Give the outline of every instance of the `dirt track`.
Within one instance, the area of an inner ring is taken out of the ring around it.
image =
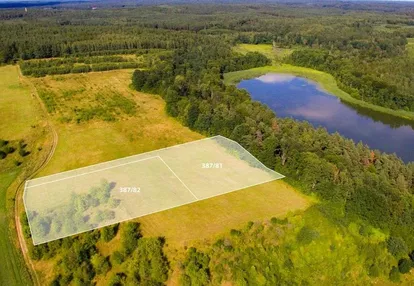
[[[58,142],[58,136],[56,131],[54,128],[46,108],[43,103],[39,97],[35,87],[27,80],[24,77],[19,68],[19,81],[28,86],[31,90],[32,95],[37,99],[41,108],[44,113],[44,117],[47,125],[47,127],[52,135],[52,143],[50,148],[46,157],[39,166],[38,166],[28,174],[24,176],[16,189],[14,198],[15,200],[14,214],[17,234],[21,251],[32,278],[35,285],[41,285],[33,264],[28,254],[28,249],[24,238],[19,215],[18,211],[21,203],[24,189],[25,182],[30,179],[34,177],[39,171],[47,165],[53,156]]]

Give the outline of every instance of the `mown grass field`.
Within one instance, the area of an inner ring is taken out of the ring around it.
[[[167,116],[164,110],[165,103],[159,96],[141,93],[129,89],[132,70],[118,70],[105,72],[56,76],[48,76],[44,78],[29,78],[36,88],[50,93],[63,102],[64,109],[51,114],[59,139],[54,157],[38,176],[47,175],[131,155],[199,139],[203,136],[184,127],[176,120]],[[306,198],[281,180],[217,197],[178,208],[140,218],[141,228],[145,236],[162,236],[166,238],[168,256],[173,262],[185,251],[183,246],[202,245],[205,240],[213,240],[222,233],[241,226],[250,221],[269,219],[274,216],[283,216],[290,212],[306,208],[311,204],[311,200]],[[75,110],[89,105],[88,98],[94,99],[97,94],[105,94],[116,92],[120,95],[136,103],[136,112],[131,115],[120,114],[117,120],[109,122],[96,118],[78,123],[74,121],[62,122],[61,115],[75,116]],[[35,263],[37,269],[42,273],[43,281],[49,281],[53,276],[53,261],[41,261]],[[109,243],[101,243],[97,246],[104,255],[108,255],[119,245],[119,236]],[[81,94],[82,100],[78,100],[76,94],[73,98],[65,99],[63,95],[74,90],[82,90]],[[105,285],[108,277],[118,269],[114,268],[106,276],[97,280],[98,285]]]
[[[41,117],[36,100],[33,96],[29,87],[19,80],[19,72],[17,66],[5,66],[0,68],[0,107],[0,113],[3,119],[0,123],[0,139],[12,141],[8,145],[16,146],[18,140],[24,140],[28,145],[27,149],[33,153],[37,152],[40,153],[37,149],[40,145],[36,142],[39,136],[33,135],[38,132],[42,133],[42,126]],[[8,189],[26,167],[27,163],[31,160],[33,154],[23,158],[15,151],[4,159],[0,161],[0,257],[2,258],[0,264],[0,285],[30,285],[30,283],[21,253],[17,246],[16,234],[13,225],[14,191]],[[18,168],[14,162],[18,160],[21,164]]]
[[[9,65],[9,66],[0,67],[0,88],[1,92],[0,97],[0,113],[2,116],[2,123],[0,123],[0,138],[11,140],[20,139],[28,134],[31,130],[33,125],[40,120],[41,116],[38,113],[36,107],[36,102],[29,88],[20,82],[18,72],[18,67]]]
[[[339,88],[333,76],[327,73],[308,68],[301,67],[285,64],[276,63],[274,65],[233,72],[228,73],[224,75],[224,83],[234,85],[241,81],[241,80],[254,78],[269,73],[282,73],[291,74],[312,80],[318,83],[323,89],[347,102],[354,104],[380,112],[408,119],[414,120],[414,112],[412,112],[401,110],[394,110],[376,105],[363,101],[354,98],[350,95]],[[256,51],[260,52],[265,49],[262,47],[258,47]],[[254,50],[254,45],[250,45],[249,49]]]

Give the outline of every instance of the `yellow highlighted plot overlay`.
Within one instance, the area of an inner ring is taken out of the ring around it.
[[[25,188],[24,201],[34,244],[39,244],[131,219],[173,208],[278,179],[283,178],[281,174],[269,169],[237,143],[222,136],[209,138],[112,161],[27,181]]]

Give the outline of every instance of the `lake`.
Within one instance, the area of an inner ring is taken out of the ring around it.
[[[280,117],[290,117],[299,120],[306,120],[316,127],[321,126],[325,128],[331,133],[337,132],[344,136],[357,142],[361,141],[372,149],[377,149],[389,153],[395,153],[406,162],[414,161],[414,122],[350,104],[345,102],[321,89],[316,83],[306,79],[286,74],[268,74],[257,78],[241,81],[237,86],[248,91],[253,99],[269,106]]]

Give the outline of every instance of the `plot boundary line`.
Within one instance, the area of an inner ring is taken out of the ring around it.
[[[227,194],[243,190],[252,187],[272,182],[272,181],[276,181],[283,178],[283,177],[280,178],[272,179],[245,187],[238,189],[233,190],[223,193],[192,201],[180,204],[175,206],[169,207],[155,211],[149,212],[139,216],[122,220],[115,223],[109,223],[92,229],[81,231],[76,233],[45,241],[43,241],[39,243],[35,243],[32,235],[32,238],[31,236],[34,246],[39,245],[68,237],[70,237],[99,229],[109,226],[118,224],[134,220],[150,215],[181,207],[195,203],[204,201],[215,197],[219,197]],[[30,227],[30,222],[29,225]]]
[[[72,176],[59,179],[31,186],[25,188],[28,188],[26,189],[32,188],[51,183],[62,181],[68,179],[76,178],[77,177],[90,174],[115,168],[119,167],[136,163],[152,159],[159,158],[162,160],[159,156],[153,156],[155,157],[150,157],[139,160],[133,161],[118,165],[101,169],[84,173]],[[62,173],[57,173],[60,174]]]
[[[25,199],[26,189],[28,181],[25,182],[25,187],[24,192],[22,197],[23,201],[24,209],[25,209],[25,213],[28,223],[30,232],[30,236],[32,241],[34,245],[38,245],[42,243],[36,244],[34,243],[34,239],[32,234],[32,232],[33,234],[32,229],[28,214],[29,214],[27,209]]]
[[[158,156],[159,158],[166,166],[174,175],[184,186],[194,197],[198,202],[199,199],[198,198],[189,188],[178,176],[170,167],[161,157],[162,156]]]
[[[211,140],[215,138],[223,138],[236,144],[245,150],[252,157],[258,159],[253,155],[249,152],[249,151],[236,141],[228,138],[221,135],[218,135],[214,136],[200,139],[171,146],[142,153],[129,156],[108,161],[103,162],[82,167],[53,174],[29,180],[26,181],[28,182],[35,181],[39,179],[43,179],[54,176],[75,171],[92,167],[106,164],[128,159],[133,157],[138,156],[150,155],[151,153],[158,152],[164,150],[175,148],[189,144],[191,144],[207,140]],[[285,177],[285,176],[271,169],[266,166],[259,160],[257,160],[263,167],[272,172],[278,173],[280,176]],[[151,157],[151,158],[156,157],[159,155]],[[27,187],[30,188],[31,186]]]
[[[60,237],[36,243],[33,235],[30,236],[34,246],[40,245],[46,243],[61,239],[68,237],[72,237],[73,236],[103,228],[109,226],[138,219],[142,217],[173,209],[200,201],[205,199],[198,199],[195,195],[175,173],[168,165],[160,156],[155,156],[150,158],[145,159],[150,159],[159,158],[166,166],[170,171],[182,184],[194,197],[195,199],[188,202],[165,208],[160,210],[148,212],[141,215],[119,221],[115,223],[111,223],[105,224],[101,226],[90,229],[77,232],[69,235],[61,236]],[[26,215],[28,214],[26,207],[24,196],[23,198]],[[29,229],[32,234],[31,224],[29,220]],[[26,181],[25,185],[28,183]],[[236,189],[232,191],[237,191]],[[220,194],[216,196],[220,196]]]
[[[168,149],[176,148],[180,146],[184,146],[185,145],[194,143],[211,139],[218,137],[227,138],[220,135],[216,135],[218,136],[209,137],[196,140],[175,145],[154,150],[125,157],[107,161],[78,168],[70,170],[64,171],[33,179],[26,181],[29,182],[34,181],[39,179],[43,179],[54,176],[79,170],[88,168],[92,167],[106,164],[111,163],[118,161],[125,160],[129,158],[137,156],[141,156],[152,153]],[[238,143],[230,139],[227,139],[236,143]],[[153,156],[156,157],[158,156]]]
[[[184,188],[192,195],[193,199],[189,198],[187,202],[145,213],[129,218],[115,222],[111,222],[94,228],[85,230],[51,239],[45,241],[35,242],[33,235],[32,240],[34,245],[39,245],[68,237],[70,237],[105,227],[141,218],[153,214],[173,209],[201,201],[231,193],[252,187],[264,184],[284,178],[285,176],[269,168],[265,165],[240,144],[236,141],[220,135],[210,137],[205,138],[154,150],[117,159],[103,162],[75,169],[53,174],[30,180],[26,180],[25,184],[25,188],[23,196],[24,207],[27,215],[28,214],[25,200],[26,190],[32,188],[51,183],[72,179],[77,177],[128,165],[152,159],[158,158],[181,183]],[[240,147],[241,149],[258,162],[260,167],[256,166],[256,168],[262,168],[272,173],[276,176],[268,180],[234,189],[221,193],[199,198],[192,191],[167,163],[157,152],[165,150],[178,149],[182,146],[203,141],[216,139],[218,138],[224,139]],[[73,173],[83,169],[100,166],[104,166],[118,161],[123,161],[125,162],[114,166],[109,166],[104,168],[100,167],[99,169],[74,175],[67,177],[54,180],[53,181],[40,183],[32,186],[27,186],[33,181],[37,180],[69,173]],[[139,156],[147,158],[145,158],[128,162],[128,159],[140,158]],[[30,233],[32,233],[32,228],[29,220],[29,225]]]
[[[281,179],[286,177],[285,176],[276,171],[269,168],[265,165],[258,159],[252,154],[244,147],[239,143],[236,141],[220,135],[216,136],[210,138],[219,137],[220,137],[228,140],[234,143],[240,147],[245,151],[251,156],[257,160],[261,165],[263,167],[271,172],[278,174],[281,177],[277,179]]]

